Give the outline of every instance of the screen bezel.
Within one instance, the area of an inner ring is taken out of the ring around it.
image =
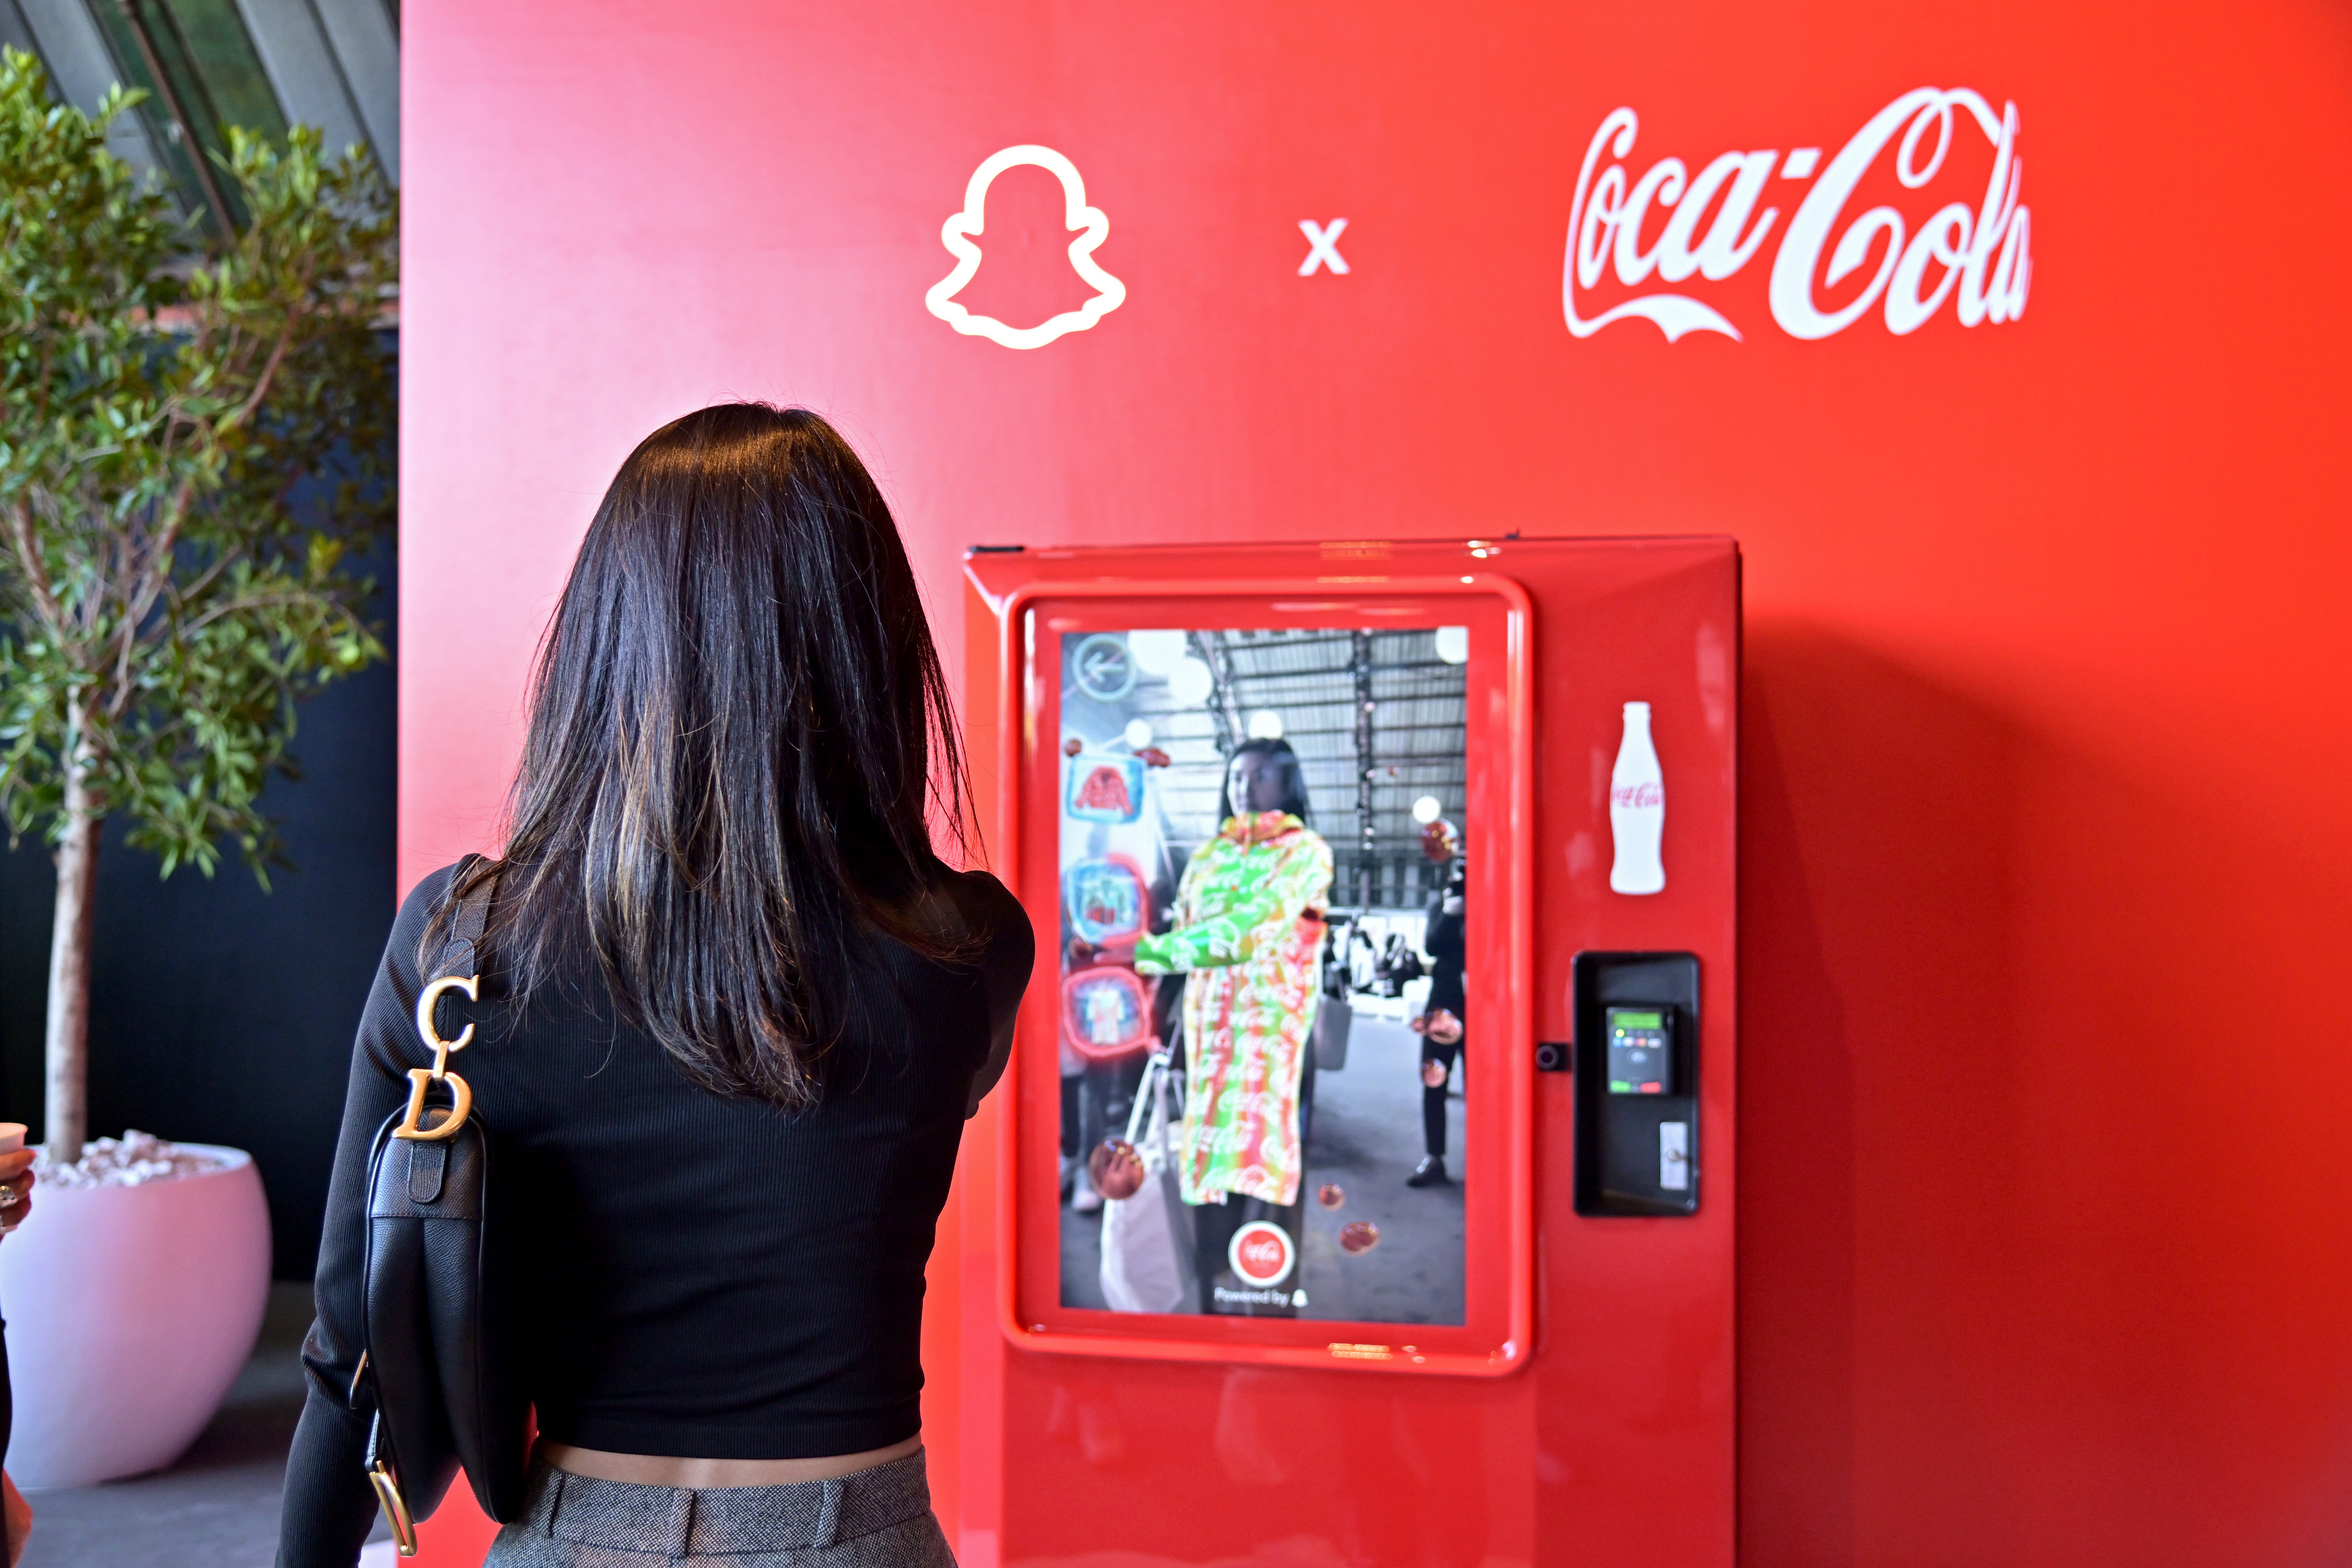
[[[1020,1347],[1046,1352],[1492,1376],[1508,1373],[1528,1359],[1532,1282],[1532,1033],[1530,1006],[1532,767],[1531,607],[1522,588],[1498,574],[1430,580],[1389,579],[1360,594],[1325,581],[1058,584],[1017,590],[1003,605],[1001,651],[1004,842],[993,857],[1042,933],[1059,930],[1060,640],[1063,634],[1153,626],[1201,629],[1468,626],[1468,788],[1470,920],[1503,940],[1478,949],[1497,958],[1469,977],[1472,1016],[1497,1019],[1501,1027],[1481,1030],[1482,1071],[1470,1080],[1464,1177],[1467,1195],[1465,1322],[1446,1325],[1114,1312],[1060,1304],[1058,969],[1053,943],[1041,941],[1038,969],[1024,1007],[998,1142],[999,1306],[1003,1331]]]

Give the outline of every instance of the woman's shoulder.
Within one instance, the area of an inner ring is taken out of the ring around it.
[[[402,902],[400,920],[422,922],[446,896],[452,880],[464,863],[462,859],[437,868],[426,873],[414,884]]]
[[[447,908],[454,884],[479,857],[469,856],[428,872],[415,882],[403,899],[387,943],[385,963],[398,978],[418,984],[431,956],[425,950],[428,936],[437,944],[446,934],[446,928],[436,932],[434,923]]]
[[[1293,816],[1288,819],[1283,831],[1272,842],[1286,856],[1301,855],[1313,858],[1328,859],[1333,855],[1328,841],[1315,830]]]
[[[1017,952],[1034,954],[1034,933],[1025,909],[1016,896],[996,877],[986,870],[973,869],[948,875],[940,889],[952,907],[964,935],[981,946],[991,963]]]
[[[959,872],[943,868],[916,899],[897,908],[896,917],[924,940],[952,954],[946,966],[954,971],[972,965],[993,969],[1016,953],[1025,960],[1033,952],[1035,940],[1025,910],[1016,897],[992,874],[977,870]]]
[[[428,922],[446,901],[452,880],[464,863],[460,860],[434,869],[417,880],[404,898],[394,921],[387,949],[387,958],[404,969],[414,966],[418,945]]]
[[[962,951],[965,974],[976,976],[992,1018],[992,1032],[1003,1036],[999,1047],[1009,1043],[1008,1026],[1030,981],[1035,960],[1036,940],[1028,914],[1019,900],[994,876],[980,869],[948,873],[930,889],[929,905],[945,935]],[[1001,1068],[1001,1050],[994,1059]]]

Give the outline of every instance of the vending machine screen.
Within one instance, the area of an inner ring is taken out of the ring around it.
[[[1465,1095],[1475,944],[1467,927],[1467,630],[1462,626],[1098,629],[1059,634],[1059,819],[1060,1305],[1108,1311],[1443,1325],[1465,1323]]]

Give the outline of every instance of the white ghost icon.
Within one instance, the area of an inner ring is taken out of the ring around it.
[[[1029,349],[1042,346],[1070,331],[1087,330],[1125,300],[1125,285],[1094,261],[1092,252],[1108,237],[1108,219],[1101,210],[1087,205],[1083,178],[1064,154],[1042,145],[1024,144],[1003,149],[983,161],[970,177],[962,210],[948,217],[941,230],[942,244],[957,259],[954,269],[925,294],[926,309],[962,334],[982,336],[1008,349]],[[1067,247],[1071,266],[1097,292],[1079,310],[1062,312],[1035,326],[1017,329],[990,316],[972,313],[953,299],[979,269],[983,253],[969,237],[983,232],[986,194],[997,174],[1021,164],[1042,167],[1058,178],[1066,198],[1066,226],[1084,229]]]

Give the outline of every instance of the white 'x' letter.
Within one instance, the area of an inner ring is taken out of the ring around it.
[[[1334,274],[1346,275],[1349,270],[1349,265],[1337,250],[1336,243],[1349,220],[1340,217],[1331,220],[1328,226],[1318,226],[1313,220],[1300,219],[1298,226],[1310,242],[1310,251],[1298,268],[1298,275],[1302,277],[1313,276],[1318,266],[1327,266]]]

